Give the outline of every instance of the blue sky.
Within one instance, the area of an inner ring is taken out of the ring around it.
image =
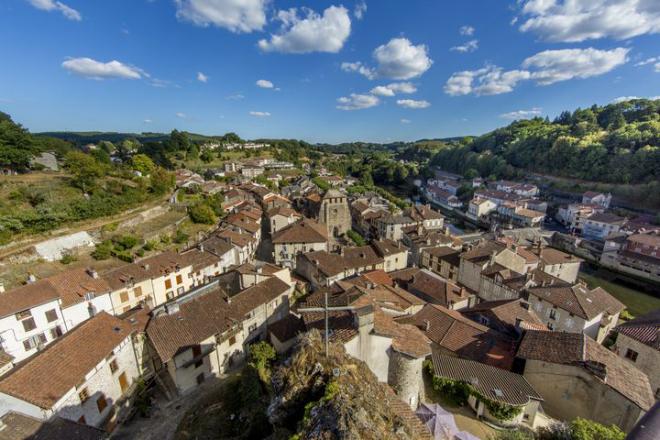
[[[68,130],[147,131],[167,132],[174,128],[207,134],[222,134],[231,130],[246,138],[271,137],[301,138],[311,142],[386,141],[479,134],[508,123],[512,118],[538,115],[554,117],[562,110],[607,103],[619,97],[650,97],[660,95],[660,8],[653,0],[532,0],[508,1],[370,0],[363,1],[203,0],[4,0],[0,5],[0,41],[4,42],[0,67],[0,108],[32,131]]]

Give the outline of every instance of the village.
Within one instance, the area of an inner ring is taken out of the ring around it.
[[[175,207],[188,190],[222,195],[222,214],[210,230],[185,242],[180,249],[167,250],[107,269],[76,267],[42,278],[30,274],[21,286],[0,287],[0,420],[4,429],[28,431],[49,439],[49,433],[71,432],[77,438],[126,438],[146,388],[160,394],[163,408],[197,394],[244,364],[252,345],[265,340],[285,360],[305,333],[318,331],[327,343],[364,363],[382,385],[391,388],[409,416],[437,410],[446,401],[433,398],[468,389],[463,405],[482,432],[467,432],[463,438],[479,438],[483,433],[522,429],[533,431],[580,418],[630,432],[660,397],[660,311],[625,319],[626,306],[603,287],[589,287],[580,277],[582,264],[595,258],[604,266],[654,282],[660,281],[660,236],[658,228],[644,222],[629,221],[608,212],[611,195],[591,192],[557,211],[561,232],[547,230],[547,205],[535,184],[473,178],[474,194],[463,215],[481,228],[474,232],[459,234],[442,211],[463,209],[456,195],[461,177],[442,172],[420,185],[424,199],[401,208],[377,191],[356,189],[358,180],[306,165],[293,176],[284,171],[296,168],[293,163],[260,157],[227,161],[222,168],[204,176],[186,169],[176,170],[176,189],[169,202]],[[258,150],[269,146],[252,142],[244,148]],[[419,437],[442,438],[430,430]],[[603,247],[593,252],[594,239]]]

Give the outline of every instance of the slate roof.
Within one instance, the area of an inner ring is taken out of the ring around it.
[[[602,313],[606,313],[613,315],[622,311],[626,306],[603,289],[599,287],[590,290],[585,286],[581,284],[577,284],[572,286],[563,286],[563,285],[540,287],[532,287],[528,289],[528,293],[535,296],[541,300],[546,301],[583,319],[590,320]]]
[[[517,357],[542,361],[552,363],[583,367],[599,380],[621,394],[644,410],[648,410],[655,401],[647,375],[625,360],[585,335],[580,333],[537,331],[530,330],[524,336],[517,353]]]
[[[71,389],[83,381],[86,375],[91,371],[103,360],[125,339],[132,333],[131,325],[104,312],[101,312],[70,331],[23,362],[0,380],[0,391],[31,403],[44,409],[49,409]]]
[[[294,223],[276,232],[272,237],[272,243],[275,244],[298,243],[315,243],[326,242],[328,239],[327,227],[313,220],[306,218],[296,223]]]
[[[542,401],[542,397],[538,394],[522,375],[507,371],[471,360],[443,355],[434,350],[432,358],[433,362],[434,374],[440,377],[463,382],[471,385],[484,396],[492,400],[511,405],[520,406],[528,404],[532,399]]]
[[[2,425],[2,429],[0,429],[0,440],[100,440],[108,438],[108,434],[103,430],[87,425],[77,423],[57,416],[47,421],[40,420],[24,414],[12,411],[9,411],[0,418],[0,425]]]
[[[644,344],[650,347],[660,351],[660,309],[658,309],[617,326],[616,330],[619,334],[623,334]]]

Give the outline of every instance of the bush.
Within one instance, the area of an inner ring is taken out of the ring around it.
[[[112,244],[108,241],[104,241],[104,242],[97,244],[94,251],[91,254],[92,257],[97,260],[104,260],[110,258],[112,254]]]
[[[522,430],[504,430],[498,432],[489,439],[494,440],[534,440],[534,435],[526,431]]]
[[[577,417],[570,425],[573,440],[622,440],[625,438],[625,434],[621,429],[614,425],[606,426],[590,420]]]
[[[72,263],[72,262],[77,261],[77,259],[76,255],[69,253],[65,253],[60,260],[61,263],[65,265]]]
[[[208,204],[204,203],[198,203],[188,208],[188,212],[191,219],[194,223],[207,224],[213,224],[217,222],[217,218],[212,208]]]
[[[360,235],[355,231],[351,229],[347,231],[346,235],[358,246],[362,246],[366,245],[366,240]]]
[[[130,235],[125,235],[123,236],[112,238],[116,249],[121,250],[129,250],[136,246],[139,241],[137,237]]]
[[[174,243],[178,244],[182,244],[187,242],[189,238],[189,235],[180,230],[177,230],[175,235],[173,239]]]

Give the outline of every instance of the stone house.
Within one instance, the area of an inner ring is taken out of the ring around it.
[[[486,216],[497,209],[497,204],[489,199],[475,197],[469,202],[468,207],[467,216],[474,220],[478,220]]]
[[[291,208],[292,204],[290,200],[283,196],[279,194],[270,194],[263,199],[262,204],[263,209],[266,211],[276,208]]]
[[[413,315],[396,318],[397,322],[412,324],[421,330],[432,342],[433,351],[444,355],[458,357],[475,361],[507,370],[512,368],[515,352],[515,341],[507,336],[469,319],[457,311],[448,309],[442,306],[433,304],[426,304],[422,309]]]
[[[373,271],[379,269],[384,270],[384,258],[378,254],[376,250],[370,245],[348,248],[343,246],[338,254],[326,251],[314,251],[298,255],[296,267],[297,273],[310,282],[314,288],[325,287],[332,285],[335,282],[363,272]]]
[[[152,311],[152,317],[145,331],[157,357],[157,373],[173,384],[177,392],[181,394],[189,392],[209,378],[223,373],[235,363],[244,360],[247,344],[265,338],[269,324],[287,316],[289,311],[289,300],[292,293],[292,287],[277,277],[273,276],[232,296],[228,295],[215,281],[192,292],[184,298],[179,298]]]
[[[222,229],[215,234],[216,236],[229,242],[235,249],[235,264],[241,264],[252,261],[254,258],[259,241],[253,236],[247,233],[236,232],[236,231],[229,229]]]
[[[530,251],[538,257],[540,261],[538,267],[546,273],[562,280],[568,283],[575,283],[577,280],[581,264],[583,260],[575,256],[550,247],[544,247],[539,243],[529,248]]]
[[[542,330],[547,330],[546,325],[542,321],[530,307],[526,301],[521,299],[513,299],[511,300],[505,300],[481,302],[466,309],[461,310],[461,314],[502,334],[518,339],[524,331],[529,329]]]
[[[601,264],[619,271],[656,282],[660,282],[660,232],[649,232],[627,235],[622,232],[615,234],[610,234],[605,240],[605,244],[602,255],[600,260]]]
[[[426,268],[446,279],[457,282],[460,263],[460,251],[448,246],[438,246],[421,249],[421,256],[419,264],[421,268]]]
[[[240,233],[248,234],[254,237],[257,241],[261,239],[261,228],[260,221],[256,221],[249,215],[242,212],[237,212],[227,216],[222,222],[225,227]]]
[[[598,287],[590,290],[584,283],[574,285],[562,285],[530,287],[527,291],[529,304],[550,330],[578,333],[582,333],[601,343],[616,325],[620,314],[625,306],[602,288]]]
[[[432,358],[434,375],[443,379],[470,385],[481,395],[491,401],[512,407],[520,408],[521,412],[509,420],[500,420],[492,415],[484,401],[474,395],[468,396],[468,404],[479,418],[483,418],[496,425],[510,427],[525,425],[533,429],[536,424],[536,416],[543,399],[522,375],[507,371],[471,360],[453,357],[434,352]]]
[[[276,207],[267,211],[267,216],[270,233],[273,234],[279,231],[285,227],[297,222],[303,218],[303,216],[295,210],[288,207]]]
[[[443,228],[444,224],[444,217],[437,211],[432,209],[427,203],[426,205],[414,205],[408,208],[404,211],[404,215],[408,216],[420,226],[427,230],[438,230]]]
[[[412,268],[409,268],[398,271],[389,274],[396,284],[421,299],[425,302],[442,306],[454,310],[459,310],[468,307],[476,302],[476,296],[470,293],[464,288],[426,269]]]
[[[370,245],[375,249],[377,254],[381,256],[384,260],[383,271],[388,272],[404,269],[407,266],[409,250],[400,242],[384,239],[386,240],[373,240]]]
[[[0,380],[0,416],[12,410],[43,420],[56,416],[96,427],[103,427],[114,422],[118,409],[132,392],[132,385],[139,375],[134,348],[131,337],[132,329],[124,322],[103,312],[82,324],[54,343],[19,366],[10,374]]]
[[[416,226],[416,222],[408,216],[399,214],[398,215],[391,214],[378,218],[378,235],[380,239],[401,240],[403,235],[403,229],[407,227]]]
[[[603,213],[606,209],[600,205],[586,204],[570,204],[565,206],[560,206],[556,215],[556,219],[570,230],[578,232],[583,230],[584,221],[592,215],[598,213]]]
[[[422,225],[403,228],[403,233],[402,240],[404,244],[410,248],[410,254],[409,265],[421,265],[421,253],[426,249],[439,246],[446,246],[458,250],[462,249],[462,242],[459,238],[455,238],[450,235],[447,230],[443,231],[437,230],[427,230]]]
[[[327,251],[328,247],[328,234],[326,226],[318,223],[313,220],[305,218],[301,221],[292,224],[278,231],[272,235],[272,241],[274,248],[274,260],[276,265],[296,269],[297,260],[297,256],[302,253],[314,251]]]
[[[660,310],[656,310],[624,323],[616,327],[617,336],[613,351],[628,362],[634,365],[648,376],[655,398],[660,400]]]
[[[524,336],[517,353],[516,371],[520,372],[542,397],[544,401],[543,407],[549,416],[563,420],[570,421],[577,417],[589,419],[605,425],[616,425],[626,432],[630,431],[635,423],[655,404],[648,377],[634,366],[585,335],[577,333],[539,331],[529,330]]]
[[[160,254],[147,258],[135,263],[143,269],[151,281],[153,289],[154,307],[166,302],[189,291],[193,284],[193,271],[192,264],[186,262],[177,254],[171,251],[167,251]]]

